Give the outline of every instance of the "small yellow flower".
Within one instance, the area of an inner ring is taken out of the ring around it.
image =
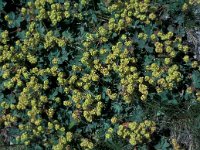
[[[194,68],[197,68],[198,66],[198,62],[197,61],[193,61],[191,65],[193,69]]]
[[[189,63],[189,57],[190,56],[186,55],[183,57],[183,61],[187,63],[188,61]]]
[[[166,65],[170,64],[171,60],[170,58],[165,58],[164,61]]]
[[[111,134],[107,133],[105,135],[106,140],[107,139],[111,138]]]
[[[184,3],[183,7],[182,5],[182,10],[185,11],[189,10],[188,9],[188,4],[186,3]]]
[[[155,20],[156,16],[154,13],[151,13],[150,12],[149,17],[151,20]]]
[[[111,119],[111,123],[114,124],[117,122],[117,118],[116,117],[112,117]]]
[[[71,142],[72,140],[73,135],[72,132],[67,132],[66,134],[66,138],[68,142]]]

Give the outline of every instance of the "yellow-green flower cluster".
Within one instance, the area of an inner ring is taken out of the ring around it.
[[[200,91],[199,89],[196,93],[197,101],[200,101]]]
[[[51,21],[53,25],[55,25],[62,20],[62,17],[61,4],[57,3],[58,4],[51,4],[51,11],[48,11],[47,14],[48,14]]]
[[[86,94],[79,92],[81,91],[75,90],[74,90],[72,95],[72,99],[75,104],[76,108],[79,109],[83,110],[83,115],[85,119],[89,122],[93,122],[92,121],[93,116],[99,116],[101,115],[102,107],[103,109],[103,104],[100,100],[101,97],[97,95],[98,96],[94,97],[90,94]],[[74,113],[73,118],[78,121],[79,120],[79,116],[78,118],[77,113]],[[81,103],[81,100],[83,100],[83,103]],[[80,115],[79,113],[78,115]]]
[[[93,149],[94,148],[94,144],[86,138],[82,138],[81,141],[80,145],[83,149],[88,150]]]
[[[198,0],[189,0],[189,4],[192,5],[196,5],[200,4],[200,1]]]
[[[145,120],[145,121],[141,123],[133,122],[128,122],[121,125],[119,125],[117,133],[117,135],[125,139],[128,139],[130,144],[134,146],[137,144],[142,143],[144,139],[145,140],[150,141],[150,137],[152,133],[156,130],[155,122],[147,120]]]
[[[5,114],[7,115],[3,115],[1,118],[1,121],[3,121],[5,126],[8,127],[12,126],[10,125],[16,122],[17,121],[17,117],[13,116],[10,115],[12,114]],[[1,107],[5,108],[8,107],[9,107],[9,105],[5,103],[1,103]],[[12,104],[10,107],[12,107],[12,110],[13,108]]]
[[[171,142],[173,146],[174,150],[181,150],[181,148],[176,139],[174,137],[171,141]]]
[[[117,132],[118,136],[130,142],[133,146],[140,144],[144,141],[150,141],[151,134],[156,130],[155,122],[147,120],[141,123],[133,122],[126,122],[126,118],[130,114],[115,114],[123,112],[125,107],[132,107],[135,103],[144,105],[152,99],[152,94],[159,95],[161,92],[176,89],[178,84],[182,84],[183,79],[191,80],[190,74],[183,74],[187,66],[191,71],[197,70],[199,66],[199,62],[191,59],[190,49],[185,43],[181,36],[176,33],[161,28],[162,24],[156,9],[162,9],[149,0],[107,1],[103,1],[93,8],[91,1],[83,0],[79,2],[71,1],[56,2],[53,0],[36,0],[33,2],[29,2],[21,8],[20,15],[23,21],[20,28],[15,31],[7,30],[0,30],[0,71],[2,84],[0,93],[4,94],[3,100],[0,104],[2,111],[0,123],[7,127],[17,124],[18,128],[21,132],[21,135],[17,137],[17,141],[28,145],[36,139],[40,139],[45,136],[48,137],[40,142],[48,149],[61,150],[69,146],[78,144],[83,149],[95,149],[95,143],[99,140],[85,129],[100,123],[103,125],[102,120],[111,125],[106,128],[104,139],[112,140],[115,135],[117,125]],[[200,101],[200,94],[198,89],[188,82],[187,89],[182,88],[188,93],[196,95],[197,101]],[[3,17],[9,25],[16,21],[11,19],[8,14]],[[92,9],[100,9],[101,5],[103,5],[101,12]],[[187,5],[183,5],[183,9],[187,10]],[[119,115],[124,119],[122,124]],[[181,58],[177,60],[180,55]]]
[[[53,150],[60,150],[65,148],[67,143],[71,142],[73,137],[73,134],[71,132],[67,132],[65,136],[61,136],[59,139],[59,143],[58,144],[53,146]]]
[[[105,133],[105,138],[108,139],[110,139],[112,136],[114,129],[113,128],[109,128],[107,131],[106,135]]]
[[[3,44],[7,44],[7,41],[9,41],[9,35],[8,37],[9,32],[6,30],[2,32],[0,38],[1,36],[1,43]]]
[[[53,35],[53,31],[51,31],[47,32],[47,34],[45,36],[45,40],[44,47],[46,48],[50,48],[54,46],[55,44],[56,43],[57,43],[59,47],[64,47],[66,44],[66,42],[64,38],[58,38]]]

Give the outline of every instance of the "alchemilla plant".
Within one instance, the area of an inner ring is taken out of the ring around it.
[[[171,139],[170,135],[166,135],[166,130],[170,131],[170,126],[163,126],[164,122],[186,118],[191,113],[190,108],[195,108],[199,106],[200,98],[200,72],[199,61],[194,58],[193,48],[187,41],[185,30],[186,18],[192,14],[191,8],[200,4],[199,0],[127,0],[123,1],[107,0],[25,0],[10,1],[2,0],[0,4],[0,111],[0,128],[8,130],[8,142],[14,144],[25,144],[30,149],[51,149],[56,150],[69,149],[114,149],[173,149],[177,150],[188,146],[182,145],[175,138]]]

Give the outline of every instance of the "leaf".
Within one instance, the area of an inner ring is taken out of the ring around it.
[[[39,145],[35,145],[34,149],[37,150],[42,150],[43,148]]]
[[[37,30],[38,30],[40,34],[42,34],[46,31],[45,30],[44,26],[40,23],[37,28]]]
[[[9,130],[9,134],[14,135],[19,135],[20,134],[20,130],[19,132],[18,128],[10,128]]]
[[[170,18],[170,16],[168,12],[167,11],[163,13],[161,17],[162,20],[168,20],[166,19]]]
[[[168,91],[164,91],[160,93],[159,92],[160,99],[161,97],[161,102],[167,102],[169,100],[168,95]]]
[[[113,32],[112,37],[113,38],[117,37],[117,33]]]
[[[48,57],[48,58],[50,62],[52,61],[54,57],[58,58],[60,55],[60,51],[57,49],[52,50],[49,54]]]
[[[17,33],[17,37],[21,39],[25,39],[26,35],[26,32],[24,31],[19,32]]]
[[[3,101],[4,95],[3,93],[0,93],[0,102]]]
[[[144,113],[141,107],[139,106],[135,107],[137,108],[133,108],[135,109],[131,111],[133,112],[128,116],[128,120],[131,121],[136,121],[141,122],[143,118],[144,114]]]
[[[68,30],[63,32],[62,31],[62,36],[69,40],[69,41],[73,41],[74,40],[72,35]]]
[[[54,89],[53,90],[52,89],[53,93],[49,95],[49,99],[54,100],[54,99],[58,94],[58,90]]]
[[[144,31],[148,36],[152,35],[153,31],[152,26],[146,26],[145,28],[144,26]]]
[[[62,0],[58,0],[59,3],[64,3],[66,1]]]
[[[58,63],[61,64],[65,61],[67,61],[69,57],[70,53],[64,48],[62,48],[62,53],[61,51],[62,55],[62,58],[61,56]]]
[[[177,99],[173,98],[175,99],[170,100],[168,103],[168,104],[177,105],[178,105],[178,103]]]
[[[114,111],[115,112],[119,114],[121,113],[123,109],[121,105],[122,104],[117,103],[113,103],[112,108]]]
[[[146,55],[144,59],[145,60],[144,63],[145,66],[149,65],[153,62],[155,57],[152,55]]]
[[[175,23],[176,21],[179,25],[183,23],[184,21],[184,19],[182,15],[181,15],[177,17],[176,18]]]
[[[76,121],[72,120],[71,120],[68,127],[69,129],[69,130],[73,128],[76,124]]]
[[[14,94],[10,94],[5,96],[8,104],[11,104],[16,102],[16,100]]]
[[[92,14],[92,21],[95,23],[97,23],[97,18],[95,14]]]
[[[146,41],[144,40],[138,40],[138,46],[141,50],[142,49],[145,47]]]
[[[6,4],[7,3],[2,1],[4,0],[0,0],[0,10],[1,12]]]
[[[200,88],[200,72],[198,71],[193,71],[192,75],[192,79],[194,87],[196,88]]]
[[[48,76],[46,75],[42,76],[40,76],[40,78],[43,82],[48,79]]]
[[[177,34],[181,36],[184,36],[185,34],[185,29],[181,28],[180,27],[177,31]]]
[[[21,23],[23,20],[24,19],[20,16],[14,21],[15,27],[20,27]]]
[[[167,31],[174,32],[175,30],[175,28],[171,25],[169,25],[167,29],[169,30]]]
[[[140,22],[139,20],[136,20],[133,27],[136,28]]]
[[[97,123],[91,123],[93,124],[88,124],[86,128],[85,127],[85,132],[92,132],[92,130],[93,130],[97,127]]]
[[[64,91],[63,87],[61,86],[59,86],[58,88],[57,86],[58,92],[62,94]]]
[[[14,22],[15,18],[15,13],[14,12],[10,12],[9,14],[8,12],[9,19],[13,20]]]
[[[106,144],[110,149],[115,150],[121,150],[121,146],[117,143],[112,141],[113,140],[108,140],[106,143]]]
[[[159,143],[153,147],[157,150],[169,150],[170,145],[167,139],[168,138],[162,137]]]
[[[103,128],[106,130],[111,126],[107,123],[105,121],[103,124]]]

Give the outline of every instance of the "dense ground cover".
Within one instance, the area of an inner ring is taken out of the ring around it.
[[[195,46],[187,41],[186,27],[199,26],[199,20],[195,18],[195,9],[199,8],[200,0],[127,0],[123,1],[107,0],[22,0],[0,0],[0,7],[0,122],[2,145],[26,145],[26,149],[53,149],[57,150],[68,149],[92,149],[109,150],[138,149],[142,150],[155,149],[195,149],[199,149],[200,115],[200,66],[194,51]]]

